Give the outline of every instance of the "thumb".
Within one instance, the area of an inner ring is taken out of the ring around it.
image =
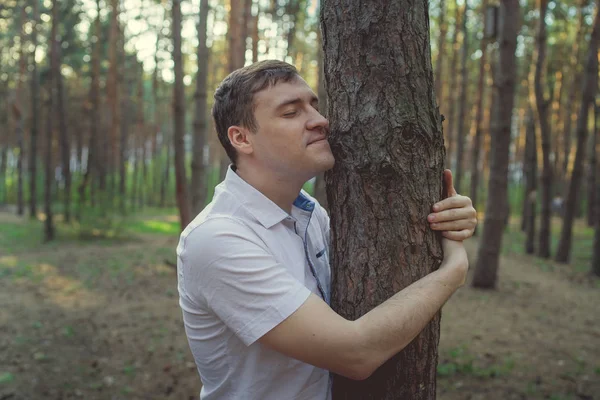
[[[457,195],[457,193],[453,185],[453,178],[452,173],[450,169],[445,169],[443,172],[443,182],[445,190],[447,197],[452,197]]]

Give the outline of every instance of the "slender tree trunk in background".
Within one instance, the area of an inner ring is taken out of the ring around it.
[[[446,166],[452,168],[453,164],[452,164],[454,140],[456,121],[455,115],[457,89],[457,70],[459,51],[458,35],[460,23],[460,8],[455,0],[455,6],[454,29],[451,48],[452,56],[450,67],[450,77],[449,92],[447,96],[446,106],[441,108],[443,111],[448,110],[447,120],[448,120],[445,138],[446,144]]]
[[[525,189],[524,202],[523,219],[525,227],[526,237],[525,249],[527,254],[534,254],[536,208],[537,200],[537,149],[536,140],[535,121],[533,109],[529,107],[527,112],[526,123],[526,133],[525,156],[524,170],[526,185]]]
[[[469,52],[468,43],[467,15],[468,5],[468,0],[465,0],[462,22],[462,34],[461,73],[461,80],[459,104],[459,109],[457,125],[457,141],[456,164],[454,176],[454,186],[458,193],[462,193],[463,166],[463,162],[465,139],[465,121],[467,114],[467,100],[468,88],[467,65]]]
[[[598,61],[597,54],[600,37],[600,13],[597,12],[600,5],[600,0],[596,1],[596,15],[594,21],[594,28],[590,39],[585,73],[582,84],[582,94],[579,114],[576,127],[577,141],[577,146],[572,175],[569,183],[567,196],[564,205],[564,210],[563,225],[556,255],[556,262],[567,263],[570,258],[572,236],[572,229],[579,188],[582,180],[583,170],[583,164],[585,157],[585,149],[587,138],[587,128],[589,108],[594,102],[598,84]]]
[[[438,52],[435,69],[435,90],[437,98],[437,103],[439,107],[442,107],[442,103],[444,99],[442,76],[443,64],[445,57],[445,53],[447,30],[447,23],[445,19],[446,11],[446,0],[440,0],[439,7],[440,11],[439,20],[439,35],[437,48]],[[447,107],[444,103],[443,108]]]
[[[119,88],[118,76],[119,72],[118,58],[119,34],[118,18],[119,12],[119,0],[110,0],[111,8],[108,47],[109,67],[106,85],[107,91],[107,97],[110,113],[110,128],[108,138],[110,145],[105,147],[108,154],[107,160],[110,183],[109,194],[110,201],[112,201],[115,187],[117,168],[119,164],[118,155],[118,132],[120,128],[120,111]]]
[[[152,200],[152,204],[156,206],[156,194],[160,193],[160,189],[162,180],[162,175],[161,160],[162,162],[161,152],[158,146],[158,136],[161,135],[161,148],[166,142],[164,136],[164,132],[161,130],[162,124],[161,118],[163,110],[159,100],[159,81],[158,74],[159,66],[158,53],[160,49],[160,30],[157,35],[154,60],[155,64],[152,77],[152,100],[154,108],[153,116],[153,144],[152,151],[153,169]]]
[[[166,199],[167,187],[169,186],[170,176],[170,172],[171,160],[172,148],[171,150],[172,145],[170,140],[165,139],[166,151],[166,162],[164,168],[163,174],[163,178],[161,183],[159,203],[160,207],[165,207],[166,203]]]
[[[600,162],[598,162],[596,166],[596,178],[595,187],[596,191],[595,198],[595,231],[593,245],[592,266],[591,270],[596,276],[600,277]],[[600,153],[600,143],[597,142],[594,150],[597,154]],[[598,111],[598,105],[596,105],[596,111]]]
[[[516,58],[515,54],[518,32],[520,28],[520,13],[518,0],[502,0],[500,7],[500,21],[504,22],[500,25],[499,46],[499,55],[496,73],[496,83],[497,97],[495,104],[494,130],[491,135],[491,164],[484,224],[482,236],[478,251],[477,262],[473,282],[473,287],[486,288],[492,288],[496,287],[499,257],[508,209],[507,187],[508,183],[508,168],[512,114],[513,110],[516,79]]]
[[[124,64],[125,78],[120,80],[124,85],[119,85],[123,89],[120,97],[119,112],[122,116],[119,127],[120,131],[118,153],[118,167],[119,179],[118,194],[119,212],[124,216],[127,212],[126,206],[127,200],[127,181],[126,164],[128,152],[127,148],[129,141],[131,123],[133,118],[136,128],[139,123],[137,114],[134,108],[132,99],[135,81],[135,61],[129,66]],[[133,147],[130,151],[135,154],[137,150],[136,143],[137,137],[136,132],[133,136]],[[133,188],[137,183],[135,180],[132,184]],[[135,195],[133,201],[135,204]],[[135,160],[137,163],[137,156]]]
[[[22,4],[19,27],[20,31],[19,62],[19,68],[15,99],[12,107],[15,124],[15,133],[18,151],[17,156],[17,215],[24,215],[23,180],[23,162],[25,146],[24,143],[24,106],[22,101],[23,83],[26,74],[25,43],[25,31],[24,27],[26,22],[25,4]]]
[[[535,93],[535,100],[541,136],[542,158],[543,156],[541,183],[541,219],[539,235],[539,241],[538,256],[545,258],[550,258],[551,215],[552,185],[552,167],[550,159],[551,145],[551,138],[550,127],[548,118],[549,102],[544,96],[544,87],[546,83],[545,74],[546,42],[547,38],[545,18],[548,6],[548,0],[538,0],[538,5],[540,16],[538,22],[536,60],[534,87]]]
[[[328,101],[327,96],[327,92],[325,86],[324,65],[323,42],[322,33],[320,27],[317,30],[317,47],[318,45],[317,54],[318,78],[318,82],[317,93],[319,101],[319,110],[322,115],[327,116]],[[328,208],[327,204],[326,181],[325,183],[324,173],[321,173],[316,176],[314,187],[314,196],[323,207]]]
[[[437,111],[430,52],[428,2],[423,0],[412,3],[378,0],[370,2],[370,13],[361,13],[361,0],[327,0],[322,2],[321,17],[325,54],[325,73],[329,103],[328,111],[331,121],[330,145],[337,158],[335,167],[326,174],[332,233],[332,308],[346,319],[355,320],[405,287],[436,269],[443,258],[439,239],[427,226],[426,218],[432,204],[441,198],[444,155],[441,116]],[[417,337],[402,351],[382,366],[367,380],[355,381],[339,376],[333,378],[333,399],[435,399],[437,352],[440,316],[439,312]],[[369,248],[369,257],[365,255],[364,248]]]
[[[287,33],[287,43],[286,54],[291,57],[292,62],[295,66],[295,63],[297,52],[295,45],[296,29],[296,25],[298,17],[298,13],[300,9],[300,0],[288,0],[285,7],[285,13],[289,17],[290,21],[290,27]]]
[[[476,209],[478,205],[478,195],[480,176],[480,169],[479,165],[482,142],[483,130],[483,111],[485,87],[485,67],[487,60],[487,41],[483,37],[480,42],[480,49],[482,54],[479,63],[478,90],[475,123],[475,134],[473,140],[471,152],[471,170],[470,191],[470,195],[472,202]],[[482,10],[486,10],[487,1],[482,2]],[[485,17],[483,21],[485,26]]]
[[[256,14],[253,18],[252,23],[252,62],[254,63],[258,62],[258,53],[259,31],[259,24],[260,10],[260,6],[258,5],[258,9]]]
[[[139,79],[137,97],[139,125],[136,130],[140,138],[141,147],[140,151],[141,171],[141,182],[139,188],[139,199],[138,204],[140,209],[143,209],[148,202],[147,195],[149,183],[148,184],[147,147],[147,139],[146,116],[144,106],[144,75],[143,64],[140,63],[139,68]]]
[[[196,77],[195,108],[193,147],[192,172],[191,193],[192,191],[192,212],[194,216],[200,212],[204,206],[207,186],[206,181],[206,172],[204,166],[204,148],[207,136],[207,93],[208,59],[209,55],[208,48],[206,44],[207,36],[207,22],[209,5],[207,0],[202,0],[200,5],[199,18],[199,22],[197,28],[198,38],[197,59],[198,67]]]
[[[172,11],[173,60],[175,73],[173,110],[174,126],[173,142],[175,153],[176,195],[180,218],[181,231],[187,226],[190,221],[190,206],[185,166],[185,149],[184,145],[185,123],[185,104],[183,78],[183,64],[181,48],[181,0],[173,0]]]
[[[228,53],[228,67],[229,73],[243,67],[245,63],[245,47],[247,29],[243,29],[245,20],[244,16],[245,2],[248,0],[230,0],[230,5],[229,22],[227,36],[229,46]],[[220,180],[224,180],[230,161],[223,150],[220,166]]]
[[[551,99],[550,114],[549,116],[550,126],[557,128],[560,118],[560,109],[562,102],[562,98],[564,90],[563,77],[565,76],[561,70],[555,72],[554,76],[554,87]],[[560,176],[559,171],[560,167],[559,163],[560,159],[559,155],[562,151],[561,142],[561,132],[557,129],[552,129],[552,153],[554,156],[552,162],[552,166],[554,182],[554,191],[556,195],[558,193],[557,189],[559,186],[558,178]]]
[[[32,114],[31,121],[30,146],[29,163],[30,188],[29,207],[29,213],[31,218],[36,218],[37,214],[37,145],[39,133],[39,126],[38,121],[40,117],[39,80],[37,65],[35,58],[35,54],[37,49],[38,41],[37,35],[39,18],[39,0],[30,0],[33,12],[32,18],[31,37],[32,46],[31,59],[32,68],[31,75],[31,110]]]
[[[570,71],[571,80],[566,104],[564,106],[564,110],[562,127],[563,135],[563,149],[564,153],[562,157],[563,162],[560,171],[559,181],[561,184],[561,189],[560,193],[564,196],[565,182],[568,172],[568,168],[570,160],[570,155],[572,146],[571,142],[572,132],[571,126],[573,121],[576,117],[574,110],[575,108],[577,91],[580,87],[583,72],[580,70],[579,65],[581,62],[581,48],[580,43],[584,41],[585,29],[585,14],[583,10],[590,0],[582,0],[578,9],[579,15],[579,24],[571,55],[569,71]]]
[[[6,178],[8,151],[8,146],[3,144],[0,148],[0,187],[2,190],[0,200],[0,204],[5,203],[7,199],[6,186]],[[7,122],[5,118],[4,123]]]
[[[596,218],[595,215],[596,210],[595,207],[596,201],[595,201],[597,176],[596,175],[598,161],[597,158],[597,153],[596,149],[598,145],[598,106],[594,103],[594,126],[591,139],[589,163],[588,167],[587,202],[587,223],[589,227],[594,227]]]

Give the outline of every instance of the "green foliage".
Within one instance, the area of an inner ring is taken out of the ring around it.
[[[502,363],[491,363],[482,367],[482,360],[479,360],[469,353],[467,347],[463,345],[450,350],[446,356],[447,360],[440,362],[437,368],[438,377],[448,377],[456,375],[473,375],[480,378],[487,379],[506,375],[511,372],[515,365],[514,360],[510,357],[506,357]]]

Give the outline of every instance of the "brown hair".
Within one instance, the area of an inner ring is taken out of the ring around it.
[[[253,132],[257,132],[258,126],[254,116],[255,107],[253,101],[255,93],[273,86],[281,81],[288,82],[300,76],[295,67],[287,63],[275,59],[258,62],[234,71],[223,80],[215,92],[212,113],[218,137],[231,161],[235,164],[237,156],[235,150],[228,137],[227,130],[234,125],[241,125]]]

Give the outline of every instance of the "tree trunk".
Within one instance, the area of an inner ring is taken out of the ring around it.
[[[110,128],[108,138],[110,145],[105,147],[108,154],[108,161],[107,159],[109,177],[110,181],[109,198],[113,198],[117,169],[119,164],[118,153],[118,134],[120,127],[120,111],[119,88],[118,76],[119,72],[118,58],[119,34],[118,18],[119,12],[119,0],[110,0],[111,6],[109,35],[108,46],[109,65],[108,76],[106,84],[107,92],[107,97],[110,113]]]
[[[541,183],[541,221],[540,226],[538,256],[545,258],[550,258],[551,215],[552,185],[552,167],[550,159],[551,145],[551,139],[550,126],[548,118],[549,102],[544,96],[545,74],[546,42],[547,38],[545,18],[548,6],[548,0],[538,0],[538,4],[540,15],[538,23],[536,61],[534,87],[535,93],[535,100],[540,130],[543,164]]]
[[[444,155],[441,117],[437,111],[430,53],[428,3],[424,0],[412,3],[379,0],[370,2],[369,12],[365,13],[360,1],[325,0],[322,4],[321,16],[325,53],[325,73],[329,102],[328,113],[332,120],[330,140],[332,149],[337,160],[335,167],[326,174],[332,233],[332,308],[344,317],[353,320],[361,316],[405,287],[436,269],[441,261],[442,255],[439,239],[427,225],[426,218],[432,204],[441,198]],[[333,377],[333,399],[434,399],[440,316],[439,312],[423,331],[401,352],[383,365],[366,381],[354,381],[338,376]]]
[[[437,98],[437,102],[438,106],[442,104],[444,98],[443,89],[442,76],[443,64],[445,56],[445,50],[447,31],[447,24],[445,19],[446,9],[446,0],[440,0],[439,9],[440,9],[439,22],[439,33],[437,49],[438,51],[435,70],[435,90]]]
[[[248,0],[230,0],[230,4],[229,23],[227,37],[229,46],[228,55],[228,69],[230,73],[235,70],[243,67],[245,63],[245,48],[247,29],[243,29],[245,18],[244,19],[245,2]],[[224,180],[230,161],[223,150],[220,166],[220,180]]]
[[[252,62],[254,63],[258,62],[258,52],[259,30],[259,26],[260,6],[261,5],[257,4],[258,9],[256,14],[253,18],[252,27]]]
[[[26,22],[25,4],[22,4],[19,27],[20,31],[19,60],[19,70],[15,98],[12,109],[15,122],[15,133],[18,151],[17,156],[17,215],[24,215],[23,180],[23,162],[25,146],[24,143],[24,102],[22,101],[23,83],[26,73],[25,44],[25,31],[24,27]]]
[[[597,89],[598,81],[598,61],[597,57],[598,43],[600,39],[600,13],[597,12],[600,5],[600,1],[597,1],[597,9],[595,18],[593,31],[590,39],[585,73],[582,86],[582,94],[579,114],[576,127],[577,141],[577,148],[574,163],[573,170],[569,184],[567,197],[564,203],[564,211],[563,224],[556,257],[556,262],[566,263],[569,261],[571,248],[572,234],[572,227],[575,214],[575,210],[579,188],[582,179],[583,169],[583,163],[585,156],[585,149],[587,137],[587,128],[589,108],[593,103]]]
[[[467,17],[468,1],[465,2],[462,20],[462,30],[463,34],[462,39],[461,82],[458,119],[457,124],[457,143],[456,164],[454,176],[454,186],[458,193],[462,193],[463,166],[463,162],[465,134],[465,120],[467,112],[467,101],[466,101],[468,92],[467,88],[468,84],[467,69],[468,56],[469,52],[468,43]]]
[[[194,133],[191,192],[192,190],[192,212],[194,216],[200,212],[204,206],[206,194],[206,174],[203,155],[207,134],[207,88],[208,66],[208,48],[206,44],[207,36],[207,22],[209,5],[207,0],[202,0],[200,5],[199,20],[197,29],[199,44],[198,42],[197,57],[198,67],[196,77],[195,108]]]
[[[173,0],[172,9],[172,24],[173,50],[174,70],[175,74],[173,111],[174,123],[174,132],[173,137],[174,141],[175,159],[176,195],[180,218],[181,231],[187,226],[190,221],[190,208],[188,190],[188,184],[186,176],[185,163],[185,149],[184,145],[185,125],[185,105],[183,75],[183,67],[181,47],[181,0]]]
[[[598,161],[596,149],[598,145],[598,108],[596,104],[594,104],[594,126],[591,139],[589,163],[588,167],[587,202],[587,223],[589,227],[594,227],[596,218],[595,215],[596,210],[595,207],[596,186],[597,178],[596,174]]]
[[[37,214],[37,145],[39,133],[39,126],[38,121],[40,117],[39,80],[37,65],[35,58],[38,43],[38,39],[37,35],[39,18],[39,0],[31,0],[33,12],[31,38],[32,46],[31,61],[32,65],[31,78],[31,110],[32,114],[31,119],[30,147],[29,162],[30,189],[29,208],[29,213],[31,218],[36,218]]]
[[[450,83],[449,87],[450,87],[445,106],[443,103],[441,109],[444,111],[448,110],[447,120],[448,121],[445,138],[446,144],[446,165],[451,169],[453,164],[452,164],[454,140],[456,122],[455,113],[457,87],[457,68],[459,51],[458,48],[459,44],[458,40],[460,9],[457,2],[455,2],[454,33],[453,31],[451,50],[452,48],[452,56],[450,68]]]
[[[594,236],[592,262],[592,266],[591,270],[596,276],[600,277],[600,162],[598,162],[596,166],[596,179],[595,186],[596,190],[595,199],[595,232]],[[596,147],[594,150],[598,154],[600,151],[600,143],[596,143]],[[596,104],[596,112],[598,108]]]
[[[120,120],[120,137],[118,149],[118,164],[119,181],[118,194],[119,212],[124,216],[127,212],[126,206],[127,200],[127,192],[126,187],[127,181],[126,164],[128,152],[128,139],[132,118],[137,129],[139,116],[134,108],[132,100],[136,70],[134,65],[124,65],[123,68],[126,74],[125,79],[119,79],[123,83],[122,88],[121,99],[119,105],[120,110],[119,113],[124,116]],[[133,142],[134,144],[131,150],[134,154],[137,150],[136,144],[137,136],[134,132]],[[132,186],[135,186],[137,182],[134,181]],[[136,63],[133,60],[132,64]],[[137,163],[137,156],[135,160]]]
[[[537,151],[536,140],[535,121],[533,109],[529,106],[526,119],[526,133],[525,156],[524,170],[526,185],[524,199],[524,204],[523,217],[526,235],[526,240],[525,249],[527,254],[534,254],[536,208],[537,198]]]
[[[153,116],[153,139],[152,156],[153,170],[152,197],[152,204],[156,206],[156,193],[160,193],[162,179],[161,166],[162,157],[161,156],[162,152],[159,147],[158,142],[158,136],[161,136],[160,146],[162,146],[166,143],[162,129],[162,117],[163,109],[161,106],[159,98],[159,82],[158,73],[159,69],[158,56],[161,34],[160,36],[160,29],[157,35],[154,60],[155,62],[155,67],[153,71],[152,84],[152,98],[154,109]]]
[[[487,60],[487,41],[483,37],[480,42],[481,47],[480,48],[482,54],[479,63],[478,91],[477,100],[477,108],[475,120],[475,133],[472,144],[471,165],[470,196],[473,204],[477,209],[478,199],[478,193],[480,177],[480,169],[479,165],[483,130],[483,106],[485,87],[485,67]],[[486,10],[487,1],[482,2],[482,10]],[[485,17],[484,19],[484,26],[485,24]]]
[[[159,204],[161,208],[166,206],[166,199],[167,189],[169,185],[170,177],[171,156],[172,152],[171,145],[172,147],[170,140],[165,140],[166,148],[166,160],[163,173],[163,178],[161,183]]]
[[[319,101],[319,110],[326,118],[328,105],[327,92],[325,86],[324,65],[323,42],[322,33],[320,27],[317,30],[317,56],[318,78],[318,82],[317,93]],[[314,196],[324,208],[328,208],[327,202],[326,185],[324,173],[322,173],[316,176],[314,186]]]
[[[571,128],[572,122],[576,117],[574,111],[576,100],[577,90],[582,79],[582,73],[579,68],[579,64],[581,64],[581,48],[580,43],[584,41],[585,29],[585,16],[584,9],[590,0],[581,0],[579,8],[579,24],[571,55],[569,71],[572,78],[564,110],[562,127],[563,135],[563,149],[564,153],[562,157],[562,166],[560,170],[561,194],[564,192],[564,182],[567,176],[570,160],[571,146]]]
[[[491,136],[491,164],[484,224],[482,238],[479,246],[473,286],[481,288],[495,288],[497,279],[497,273],[499,262],[499,257],[508,209],[507,189],[508,183],[508,168],[511,126],[516,80],[516,59],[515,55],[517,36],[520,26],[520,14],[518,0],[503,0],[500,6],[501,22],[499,40],[499,56],[496,72],[496,83],[497,97],[495,104],[493,130]]]

